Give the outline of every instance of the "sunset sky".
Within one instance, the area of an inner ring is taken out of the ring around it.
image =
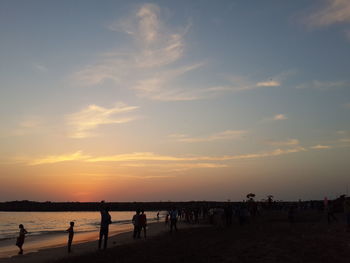
[[[115,201],[242,200],[248,192],[254,192],[259,200],[270,194],[281,200],[315,199],[332,198],[344,193],[350,181],[350,1],[342,0],[190,1],[186,0],[142,2],[138,1],[39,1],[1,0],[0,8],[0,201],[18,200],[57,201]]]

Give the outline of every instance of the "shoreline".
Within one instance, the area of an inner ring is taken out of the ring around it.
[[[52,246],[48,245],[38,249],[26,252],[26,247],[24,246],[24,255],[17,255],[18,248],[14,245],[15,253],[13,256],[5,258],[0,258],[0,263],[16,263],[18,262],[29,263],[33,262],[38,263],[42,263],[54,261],[65,258],[86,254],[86,253],[98,251],[97,246],[99,232],[91,232],[84,240],[73,242],[72,249],[72,253],[68,254],[66,245],[67,241],[67,235],[64,235],[65,242],[60,245]],[[108,248],[132,243],[140,241],[145,241],[141,235],[142,239],[134,240],[132,237],[133,230],[129,228],[128,229],[115,231],[110,232],[108,243]],[[169,226],[164,225],[164,222],[155,222],[153,223],[149,223],[147,227],[147,237],[150,238],[169,231]],[[178,224],[180,228],[189,228],[194,226],[180,222]]]
[[[24,248],[25,254],[36,253],[41,250],[57,248],[61,247],[65,247],[67,244],[68,235],[65,231],[61,231],[61,232],[44,236],[36,235],[26,237]],[[16,238],[11,238],[2,243],[6,244],[0,248],[5,251],[0,251],[0,260],[7,259],[17,256],[18,248],[15,244]],[[91,242],[98,240],[99,232],[97,231],[75,232],[74,238],[73,245],[77,245],[82,243]],[[120,226],[110,229],[109,233],[110,237],[127,232],[131,231],[132,227],[131,224],[127,224],[122,226]]]

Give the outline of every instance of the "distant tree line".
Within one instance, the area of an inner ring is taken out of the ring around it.
[[[322,209],[324,205],[324,200],[294,201],[274,201],[272,195],[266,196],[269,198],[258,201],[254,201],[255,194],[250,193],[246,197],[248,199],[241,202],[231,202],[230,200],[222,202],[216,201],[195,201],[179,202],[163,201],[157,202],[106,202],[109,207],[110,211],[134,211],[138,209],[143,209],[147,211],[164,211],[172,208],[181,209],[187,209],[200,208],[204,209],[217,208],[223,208],[228,206],[238,207],[245,203],[253,202],[257,205],[264,209],[282,209],[292,205],[296,207],[303,208],[307,207],[312,208]],[[0,211],[99,211],[100,207],[100,202],[50,202],[52,201],[40,202],[24,200],[22,201],[18,201],[0,202]],[[344,195],[332,201],[336,211],[342,210]]]
[[[32,201],[25,200],[21,201],[0,202],[0,211],[98,211],[100,206],[100,202],[49,202],[51,201],[43,202],[38,202]],[[216,202],[212,201],[208,202],[204,201],[175,202],[174,202],[167,201],[169,202],[107,202],[111,212],[112,211],[134,211],[141,208],[147,211],[156,211],[167,210],[173,207],[180,208],[203,206],[212,207],[222,206],[225,202]]]

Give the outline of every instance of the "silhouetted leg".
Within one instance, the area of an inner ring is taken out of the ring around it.
[[[108,248],[107,247],[108,236],[108,232],[107,231],[104,235],[104,249]]]
[[[98,249],[101,249],[101,245],[103,236],[103,233],[101,229],[100,232],[98,245]]]
[[[334,221],[338,221],[337,217],[332,213],[333,222]]]
[[[137,227],[135,226],[134,225],[133,238],[136,239],[137,235]]]
[[[142,228],[140,225],[138,228],[138,238],[140,239],[141,238],[141,234]]]
[[[68,242],[68,252],[70,253],[71,252],[71,248],[73,237],[69,237]]]
[[[19,246],[18,246],[20,250],[18,254],[23,254],[23,252],[22,245],[21,245]]]

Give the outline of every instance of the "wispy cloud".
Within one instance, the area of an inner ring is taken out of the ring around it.
[[[270,80],[268,81],[258,82],[256,85],[256,87],[277,87],[281,85],[281,83],[277,81]]]
[[[145,68],[150,68],[164,66],[179,60],[182,56],[184,51],[184,35],[188,32],[189,26],[181,29],[177,32],[165,25],[161,18],[161,8],[155,4],[144,4],[134,13],[112,24],[109,28],[113,31],[120,31],[129,34],[138,45],[140,47],[134,61],[136,67]]]
[[[310,88],[322,90],[328,90],[336,88],[342,88],[350,86],[350,83],[346,81],[335,81],[327,82],[323,81],[313,80],[313,81],[306,83],[301,84],[296,87],[297,88],[299,89]]]
[[[154,100],[165,101],[185,101],[196,100],[204,98],[207,96],[207,90],[203,89],[196,88],[190,89],[185,89],[177,87],[172,84],[171,83],[180,77],[188,73],[201,67],[204,63],[199,63],[191,65],[182,67],[171,70],[166,70],[160,71],[149,78],[145,78],[138,81],[132,88],[137,91],[138,96]]]
[[[318,144],[319,145],[312,146],[309,148],[318,150],[321,149],[328,149],[333,148],[331,146]]]
[[[35,165],[77,160],[81,161],[94,163],[99,162],[116,162],[114,163],[136,162],[199,162],[226,161],[237,160],[256,159],[277,156],[304,151],[306,151],[305,147],[297,146],[293,148],[283,149],[276,149],[272,151],[263,152],[247,154],[235,155],[213,156],[182,156],[182,157],[167,155],[162,155],[151,152],[138,152],[127,154],[123,154],[104,156],[100,156],[94,157],[87,155],[83,155],[81,151],[71,154],[67,154],[55,156],[50,156],[32,160],[27,163],[31,165]],[[209,164],[200,164],[201,166],[205,166],[209,167]],[[215,167],[216,163],[212,166]]]
[[[348,103],[343,104],[343,107],[347,109],[350,109],[350,102]]]
[[[150,162],[152,163],[138,162],[128,162],[120,164],[122,167],[143,168],[153,168],[161,172],[182,172],[195,169],[213,169],[224,168],[228,167],[228,165],[220,163],[210,162],[211,163],[206,162],[178,163],[171,162],[166,163],[162,163],[156,162],[158,163]]]
[[[103,54],[93,63],[84,67],[73,74],[72,80],[75,85],[82,86],[100,86],[106,81],[112,81],[118,86],[122,86],[134,91],[138,97],[152,100],[165,101],[190,101],[215,97],[225,92],[245,90],[268,87],[277,87],[281,85],[281,80],[285,74],[281,74],[267,80],[239,82],[235,80],[224,85],[207,86],[192,84],[184,86],[180,84],[182,79],[202,69],[208,62],[186,60],[183,64],[186,47],[185,37],[191,27],[191,23],[175,29],[167,25],[162,17],[162,10],[157,4],[143,4],[136,11],[113,23],[108,28],[114,32],[121,32],[130,36],[130,43],[126,49],[117,48],[113,51]],[[225,80],[217,80],[221,83],[228,82]]]
[[[338,142],[345,143],[350,143],[350,138],[343,138],[338,140],[340,141]]]
[[[86,108],[76,113],[70,114],[66,116],[66,123],[70,129],[69,137],[76,138],[83,138],[90,137],[95,135],[92,131],[99,127],[100,125],[113,124],[117,124],[126,123],[132,121],[137,118],[133,116],[125,116],[125,114],[134,111],[139,108],[136,106],[129,106],[123,103],[118,103],[115,107],[109,108],[105,108],[100,106],[94,105],[90,105]]]
[[[47,72],[48,70],[48,68],[46,66],[42,64],[34,63],[33,66],[36,71],[43,72]]]
[[[346,143],[346,145],[326,145],[320,144],[312,146],[306,148],[297,144],[297,141],[292,140],[288,143],[284,145],[282,144],[275,146],[286,146],[289,148],[282,149],[280,148],[269,151],[265,151],[254,153],[232,155],[214,156],[198,156],[194,155],[188,156],[181,156],[163,155],[150,152],[137,152],[125,154],[102,156],[95,156],[83,154],[82,151],[59,155],[51,155],[33,159],[23,158],[18,159],[17,162],[25,162],[31,166],[35,165],[52,164],[70,161],[76,161],[94,163],[104,162],[109,163],[115,163],[122,167],[133,167],[137,168],[141,167],[155,167],[165,169],[169,171],[181,171],[190,169],[205,168],[224,168],[229,166],[225,162],[239,160],[252,160],[264,158],[274,157],[312,150],[318,150],[343,147],[348,147],[350,142],[350,138],[343,138],[337,142],[341,142]]]
[[[274,116],[273,119],[274,120],[278,121],[281,120],[286,120],[287,118],[288,117],[284,114],[278,114]]]
[[[106,80],[113,81],[116,85],[121,85],[135,91],[138,96],[153,100],[169,101],[194,100],[205,97],[202,93],[208,93],[200,87],[188,87],[184,88],[175,84],[177,79],[181,78],[186,74],[203,66],[203,63],[188,63],[179,66],[179,60],[184,56],[185,44],[184,38],[191,25],[176,30],[167,26],[161,18],[161,11],[160,7],[154,4],[144,4],[135,12],[117,21],[109,26],[110,30],[128,34],[131,38],[131,42],[126,52],[116,51],[103,54],[98,61],[76,72],[72,77],[73,83],[82,86],[95,86],[103,84]]]
[[[180,134],[175,134],[169,135],[170,138],[174,138],[179,142],[193,143],[202,142],[208,142],[220,140],[227,140],[238,139],[242,138],[246,133],[247,135],[247,131],[243,130],[227,130],[225,131],[206,136],[200,137],[189,137],[188,135]]]
[[[161,179],[172,178],[176,178],[176,175],[148,175],[150,176],[146,175],[120,175],[121,177],[125,177],[135,179],[141,179],[145,180],[152,179]]]
[[[228,81],[228,85],[224,85],[214,86],[209,89],[217,92],[234,91],[232,92],[240,91],[244,91],[258,89],[273,87],[280,87],[285,80],[292,75],[295,75],[297,71],[295,70],[287,70],[269,78],[258,81],[254,80],[251,78],[240,76],[234,75],[230,75],[226,76],[226,80]]]
[[[41,117],[37,116],[30,116],[26,117],[17,124],[17,125],[11,133],[11,135],[17,136],[21,136],[28,135],[37,134],[43,131],[43,121]]]
[[[126,33],[131,36],[132,42],[127,51],[118,51],[106,53],[102,55],[100,60],[93,64],[89,65],[75,73],[73,79],[75,84],[86,86],[93,86],[101,84],[107,80],[112,80],[117,84],[121,83],[131,86],[135,83],[129,79],[131,74],[134,79],[141,80],[154,73],[156,68],[159,72],[161,66],[166,66],[178,60],[182,57],[184,48],[184,35],[188,29],[179,30],[181,32],[175,32],[165,26],[160,17],[160,8],[154,4],[144,4],[135,12],[109,26],[110,30]]]
[[[190,159],[182,157],[177,157],[164,155],[160,155],[150,152],[134,152],[136,153],[126,154],[121,154],[117,155],[105,156],[94,157],[87,160],[89,162],[120,162],[139,161],[187,161],[196,160],[194,159]]]
[[[56,155],[52,155],[36,159],[32,160],[27,164],[35,166],[33,165],[51,164],[69,161],[79,161],[88,159],[90,156],[82,154],[82,151],[77,151],[77,152],[70,154]]]
[[[276,79],[272,79],[264,80],[257,82],[254,81],[250,79],[241,76],[237,76],[233,75],[235,76],[228,76],[226,80],[230,83],[227,85],[223,85],[210,87],[209,90],[215,92],[239,91],[244,91],[263,88],[270,87],[277,87],[281,86],[281,81],[279,76],[276,76]]]
[[[286,139],[288,140],[280,141],[265,141],[269,144],[275,146],[293,146],[298,145],[300,144],[299,140],[295,139]]]
[[[285,115],[287,114],[277,114],[271,117],[267,117],[263,119],[260,121],[261,123],[272,122],[286,120],[289,118]]]
[[[306,24],[311,27],[320,27],[327,26],[338,23],[350,23],[350,1],[346,0],[323,0],[323,5],[308,15],[305,20]]]

